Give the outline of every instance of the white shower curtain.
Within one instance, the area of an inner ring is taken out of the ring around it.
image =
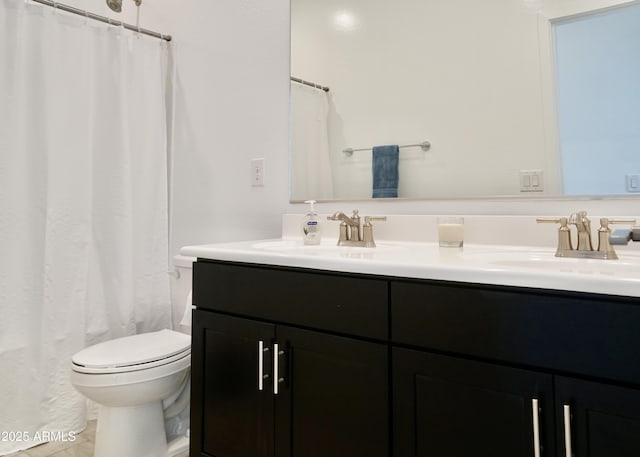
[[[34,446],[39,439],[65,440],[84,427],[87,416],[86,401],[69,385],[70,356],[88,345],[122,336],[170,327],[168,268],[167,157],[165,94],[168,46],[161,41],[22,0],[0,0],[0,433],[0,455]]]
[[[333,184],[329,146],[328,123],[328,114],[329,108],[327,92],[291,81],[291,195],[292,199],[301,200],[311,199],[316,200],[333,198]]]

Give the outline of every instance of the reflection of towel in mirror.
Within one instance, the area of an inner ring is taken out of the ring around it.
[[[398,171],[399,153],[399,145],[373,146],[372,157],[373,189],[373,198],[396,198],[398,195],[398,185],[399,175]]]

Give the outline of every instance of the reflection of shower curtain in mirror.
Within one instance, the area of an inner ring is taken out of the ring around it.
[[[328,140],[328,95],[324,91],[300,84],[291,81],[291,198],[297,200],[313,199],[317,200],[333,198],[333,185]]]
[[[0,455],[31,447],[42,441],[71,441],[72,434],[84,428],[89,412],[86,400],[72,386],[69,379],[72,355],[86,346],[117,337],[162,329],[170,325],[170,299],[168,275],[167,131],[165,102],[168,46],[157,39],[151,38],[23,0],[5,0],[0,3],[0,432],[8,433],[0,441]]]

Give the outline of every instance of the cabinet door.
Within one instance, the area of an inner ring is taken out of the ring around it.
[[[556,387],[558,435],[558,455],[567,456],[566,443],[570,441],[572,455],[576,457],[640,457],[640,390],[626,388],[562,377],[556,377]],[[565,434],[565,406],[568,407],[569,422],[570,426],[567,431],[569,435],[568,440]]]
[[[271,379],[264,380],[264,389],[259,391],[259,341],[264,342],[264,348],[270,347],[274,334],[274,326],[246,319],[230,317],[206,311],[195,311],[193,322],[192,369],[191,457],[270,457],[274,455],[273,437],[274,431],[274,400]],[[271,356],[269,351],[264,354],[263,373],[268,374],[271,369]]]
[[[394,348],[392,353],[393,367],[393,383],[394,457],[532,457],[536,455],[534,448],[538,442],[545,457],[554,456],[553,435],[553,397],[551,376],[545,374],[405,349]],[[534,409],[536,399],[538,408]]]
[[[277,326],[277,339],[283,350],[280,391],[276,401],[276,452],[278,457],[387,457],[389,453],[388,349],[386,345],[282,326]]]

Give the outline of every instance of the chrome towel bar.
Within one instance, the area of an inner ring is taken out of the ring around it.
[[[427,151],[431,148],[431,144],[428,140],[418,144],[400,145],[399,148],[420,147],[423,151]],[[373,148],[363,148],[359,149],[347,148],[343,150],[344,154],[349,157],[353,155],[353,152],[362,151],[369,151]]]

